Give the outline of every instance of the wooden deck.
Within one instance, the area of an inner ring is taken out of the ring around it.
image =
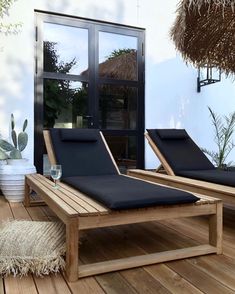
[[[20,279],[11,276],[0,280],[0,294],[30,294],[39,293],[43,294],[92,293],[178,293],[211,293],[216,294],[235,293],[235,207],[232,209],[224,208],[224,255],[211,255],[170,262],[117,272],[100,275],[94,277],[84,278],[72,283],[68,282],[63,274],[52,275],[40,278],[31,275]],[[82,263],[101,261],[112,258],[117,258],[158,251],[196,245],[198,240],[205,243],[208,237],[207,230],[207,220],[203,217],[128,225],[116,227],[93,229],[84,233],[80,247]],[[12,219],[53,220],[56,218],[47,206],[25,208],[22,204],[8,204],[0,195],[0,220]]]

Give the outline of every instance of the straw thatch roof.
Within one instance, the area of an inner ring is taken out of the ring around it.
[[[136,80],[137,78],[137,61],[136,50],[131,50],[130,52],[121,54],[112,58],[107,59],[107,60],[102,63],[99,64],[99,73],[100,77],[106,77],[118,79],[129,80]]]
[[[180,51],[185,61],[193,63],[196,67],[206,65],[218,67],[226,74],[235,74],[235,0],[182,0],[178,8],[176,20],[171,30],[171,36],[175,44],[178,51]]]
[[[129,52],[123,53],[119,55],[109,58],[103,62],[99,64],[99,77],[112,78],[126,80],[137,80],[137,53],[134,49]],[[80,74],[83,75],[87,74],[88,70],[85,71]]]

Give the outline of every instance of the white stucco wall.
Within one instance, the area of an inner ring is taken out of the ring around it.
[[[169,30],[174,20],[176,7],[178,0],[102,0],[98,1],[88,0],[59,0],[55,1],[43,0],[17,0],[10,10],[10,16],[4,21],[17,22],[22,22],[22,30],[19,34],[5,36],[0,34],[0,133],[6,138],[9,134],[9,116],[13,112],[17,121],[17,125],[21,125],[27,116],[29,123],[29,145],[23,155],[33,161],[34,86],[34,9],[38,9],[53,12],[60,12],[77,16],[143,27],[146,31],[146,90],[145,94],[146,104],[146,128],[155,128],[180,127],[185,128],[199,145],[211,149],[215,148],[211,123],[207,106],[209,106],[218,113],[225,114],[235,110],[235,85],[232,80],[223,78],[221,83],[202,88],[201,94],[196,92],[196,82],[197,70],[185,64],[175,51],[174,46],[169,37]],[[146,143],[146,168],[154,168],[158,163],[156,157]],[[235,151],[230,155],[230,160],[235,159]]]

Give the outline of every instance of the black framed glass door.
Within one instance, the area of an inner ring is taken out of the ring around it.
[[[102,130],[117,163],[122,170],[131,167],[143,167],[144,163],[144,35],[144,29],[123,26],[59,15],[52,15],[36,12],[36,38],[35,49],[36,53],[35,86],[35,146],[43,146],[42,129],[57,127],[70,128],[98,128]],[[45,150],[35,148],[35,164],[41,173],[46,164]]]

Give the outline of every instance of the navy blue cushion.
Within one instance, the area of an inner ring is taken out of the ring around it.
[[[161,139],[185,139],[189,138],[189,136],[185,130],[183,129],[159,129],[158,131],[157,129],[158,135],[159,135]]]
[[[143,181],[120,175],[106,175],[104,176],[97,176],[75,177],[62,178],[62,181],[70,185],[98,201],[102,203],[109,208],[115,210],[136,208],[140,208],[158,205],[170,205],[196,202],[198,198],[192,194],[179,190],[160,186],[160,185],[153,184]]]
[[[214,165],[212,164],[206,156],[190,137],[184,129],[147,129],[148,133],[150,137],[156,145],[176,175],[179,171],[192,170],[206,170],[215,169]],[[171,139],[168,138],[170,135]],[[167,135],[168,139],[166,139]],[[161,137],[165,137],[164,139]]]
[[[50,133],[54,151],[56,158],[57,163],[62,165],[62,177],[81,176],[97,175],[112,174],[118,174],[115,166],[112,161],[99,132],[99,130],[93,129],[50,129]],[[88,135],[85,138],[85,133]]]
[[[77,129],[71,129],[68,133],[67,129],[61,129],[60,132],[61,140],[65,142],[67,141],[70,142],[96,142],[97,140],[97,131],[92,129],[91,128],[88,132],[86,129],[80,129],[78,133]]]
[[[208,170],[188,171],[182,171],[178,172],[178,175],[183,176],[189,178],[205,181],[207,181],[213,183],[224,185],[235,187],[235,171],[226,171],[215,169],[213,170]]]

